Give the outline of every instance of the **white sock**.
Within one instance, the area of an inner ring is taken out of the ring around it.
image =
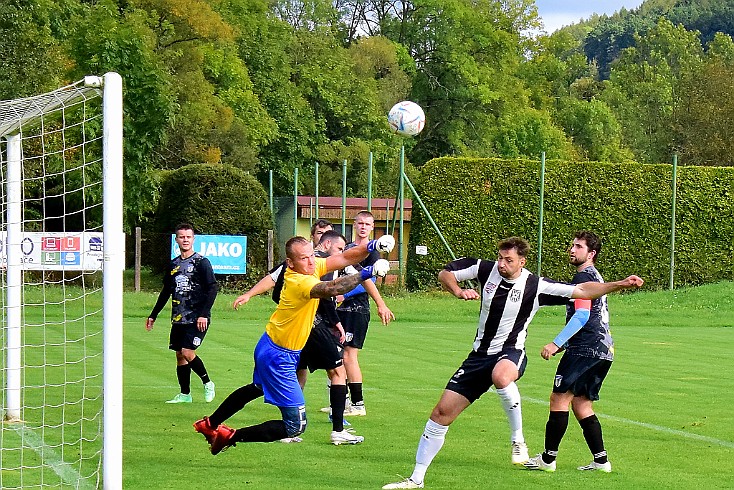
[[[410,479],[414,482],[419,484],[423,482],[427,470],[433,459],[441,449],[444,443],[446,434],[448,430],[448,426],[441,425],[429,419],[426,424],[424,431],[420,439],[416,455],[416,465]]]
[[[517,385],[513,382],[504,388],[496,390],[500,398],[503,407],[506,413],[511,432],[511,442],[524,442],[522,423],[521,398]]]

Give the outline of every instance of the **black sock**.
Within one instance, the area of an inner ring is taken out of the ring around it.
[[[568,411],[550,411],[548,420],[546,425],[545,438],[545,450],[542,454],[542,458],[545,463],[550,463],[555,461],[559,449],[560,443],[567,429],[569,417]]]
[[[282,420],[271,420],[260,424],[239,429],[236,430],[233,441],[238,442],[273,442],[288,437],[284,421]]]
[[[351,395],[351,402],[354,404],[364,401],[363,400],[362,383],[352,382],[348,383],[349,387],[349,391]]]
[[[201,379],[204,384],[209,383],[210,379],[204,364],[200,357],[196,356],[195,358],[188,363],[192,371],[198,375]]]
[[[178,365],[176,369],[177,377],[180,387],[180,392],[183,394],[190,394],[190,378],[191,368],[187,363],[186,365]]]
[[[209,418],[211,427],[216,428],[227,419],[242,409],[249,402],[263,395],[262,389],[251,383],[251,384],[241,387],[233,392],[226,398]]]
[[[346,402],[346,397],[347,389],[346,385],[332,385],[330,387],[330,402],[332,421],[332,430],[339,432],[344,429],[343,423],[344,421],[344,413]]]
[[[596,415],[594,414],[579,421],[579,424],[582,428],[584,437],[596,463],[602,464],[607,462],[607,455],[603,441],[601,425]]]

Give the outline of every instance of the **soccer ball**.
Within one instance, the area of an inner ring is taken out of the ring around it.
[[[409,136],[415,136],[421,132],[425,124],[425,114],[421,107],[417,104],[411,101],[404,101],[396,104],[391,108],[388,114],[388,121],[392,130],[402,135]]]

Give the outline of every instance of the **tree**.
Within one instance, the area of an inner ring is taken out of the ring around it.
[[[696,71],[685,74],[681,83],[681,89],[683,94],[680,111],[674,127],[675,147],[682,163],[694,165],[734,166],[734,136],[731,131],[731,122],[734,118],[734,43],[728,35],[720,34],[711,42],[703,67]]]
[[[157,200],[157,187],[154,166],[155,157],[161,146],[174,109],[171,80],[155,52],[156,36],[148,27],[150,18],[146,12],[135,9],[122,13],[112,3],[100,2],[74,18],[70,30],[69,49],[76,63],[73,72],[77,79],[92,72],[102,74],[114,70],[122,75],[124,86],[124,173],[126,222],[129,227],[138,222],[145,213],[152,210]]]
[[[663,19],[645,36],[636,36],[636,45],[625,50],[612,70],[610,80],[601,97],[613,110],[618,121],[622,122],[624,139],[638,161],[650,163],[668,162],[675,150],[673,129],[674,123],[680,112],[683,89],[680,83],[684,75],[699,70],[702,62],[703,52],[697,33],[688,31],[682,25],[674,26],[668,21]]]

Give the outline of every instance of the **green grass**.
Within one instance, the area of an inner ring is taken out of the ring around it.
[[[330,423],[318,409],[328,403],[323,372],[312,373],[306,392],[309,425],[302,444],[243,444],[212,457],[202,436],[194,432],[190,424],[209,413],[234,389],[251,381],[253,349],[274,306],[268,297],[256,298],[237,313],[230,308],[235,295],[220,295],[214,308],[212,328],[199,352],[218,388],[215,403],[203,403],[202,388],[193,376],[193,405],[168,405],[163,402],[177,393],[174,354],[167,349],[169,327],[163,315],[152,332],[146,332],[143,325],[158,292],[126,293],[125,297],[124,332],[124,487],[129,489],[212,488],[219,490],[249,488],[296,488],[300,489],[375,488],[411,473],[417,442],[432,408],[448,379],[468,353],[476,328],[479,302],[462,302],[442,293],[412,294],[386,300],[398,319],[386,328],[373,322],[361,359],[368,416],[351,419],[358,433],[367,439],[362,445],[334,447],[329,442]],[[509,465],[509,428],[495,393],[489,393],[464,412],[450,428],[445,444],[426,475],[427,488],[562,488],[570,485],[597,488],[734,488],[734,419],[731,408],[734,397],[734,364],[730,361],[734,335],[734,282],[669,292],[643,292],[609,297],[617,357],[596,405],[614,470],[613,474],[580,473],[574,468],[591,460],[577,424],[572,422],[561,446],[556,473],[529,472]],[[528,340],[529,366],[519,385],[524,400],[523,411],[526,438],[532,453],[542,450],[549,392],[558,359],[542,361],[539,348],[553,338],[563,323],[563,308],[542,309],[531,326]],[[235,428],[279,417],[278,410],[257,400],[227,422]]]
[[[387,327],[372,324],[362,359],[368,417],[353,419],[356,430],[367,439],[363,445],[332,447],[328,442],[330,425],[319,409],[328,401],[322,372],[313,373],[306,389],[309,423],[303,444],[242,444],[214,458],[201,436],[192,432],[191,423],[215,408],[202,402],[199,384],[194,384],[195,403],[189,406],[172,406],[161,403],[176,392],[173,353],[166,351],[168,330],[164,320],[149,334],[142,327],[156,294],[142,293],[125,296],[125,488],[171,488],[175,486],[231,488],[377,488],[411,472],[418,439],[429,414],[450,376],[468,353],[476,327],[478,302],[462,302],[443,294],[417,294],[387,301],[399,319]],[[611,296],[613,334],[617,345],[617,358],[597,404],[614,473],[609,475],[578,472],[575,467],[591,460],[579,428],[572,422],[561,447],[556,474],[527,472],[509,465],[509,430],[495,393],[488,393],[458,418],[449,431],[445,445],[426,475],[428,488],[559,488],[574,485],[613,488],[729,488],[734,487],[734,419],[731,412],[734,389],[731,349],[734,344],[734,284],[728,283],[675,291]],[[219,402],[232,390],[251,380],[252,350],[274,305],[268,298],[258,298],[236,313],[229,307],[235,295],[221,295],[216,302],[212,329],[200,351],[217,385]],[[542,309],[530,329],[528,344],[530,363],[525,377],[519,383],[524,402],[525,434],[532,452],[542,450],[548,396],[557,361],[544,362],[538,354],[542,345],[552,339],[564,320],[562,308]],[[276,408],[254,401],[227,423],[239,427],[279,416]]]

